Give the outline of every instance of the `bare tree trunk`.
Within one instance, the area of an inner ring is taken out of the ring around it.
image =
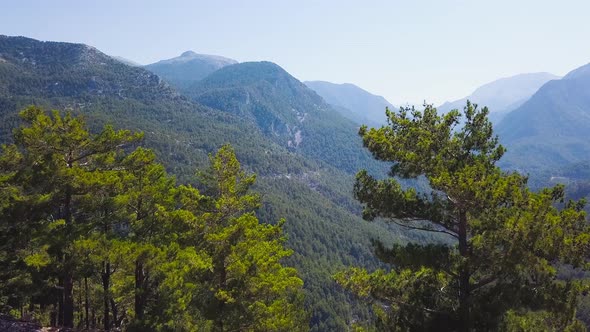
[[[94,307],[93,306],[91,310],[92,314],[92,327],[93,329],[96,328],[97,323],[95,311]]]
[[[85,296],[85,325],[86,329],[89,329],[89,296],[88,291],[89,293],[88,282],[88,278],[86,277],[84,278]]]
[[[118,314],[116,304],[113,298],[111,296],[110,300],[112,316],[112,320],[115,327],[119,327]]]
[[[135,265],[135,316],[138,321],[142,321],[144,317],[144,277],[143,264],[138,258]]]
[[[78,302],[77,306],[79,314],[78,327],[79,328],[83,327],[84,321],[83,301],[82,298],[82,281],[80,278],[78,281]]]
[[[102,282],[103,286],[103,299],[104,309],[103,316],[104,330],[110,330],[109,313],[109,299],[110,277],[110,262],[106,261],[103,264]]]
[[[58,291],[59,295],[58,294],[57,313],[57,326],[63,326],[64,320],[64,303],[63,299],[64,295],[63,287],[64,285],[64,281],[63,277],[59,277],[58,280],[58,284],[60,287]]]
[[[56,304],[52,309],[50,315],[50,326],[52,327],[56,327],[58,323],[58,317],[59,313],[58,312],[58,308]]]
[[[73,286],[73,277],[72,272],[70,267],[65,268],[64,283],[64,288],[63,321],[63,326],[66,327],[70,327],[70,328],[74,327],[74,309]]]
[[[73,328],[74,312],[73,283],[73,273],[69,255],[64,255],[64,269],[63,290],[64,294],[63,301],[63,326]],[[65,191],[64,206],[64,218],[66,226],[66,232],[70,231],[72,227],[73,218],[72,213],[72,190],[69,186]],[[71,153],[70,151],[68,162],[68,168],[72,168],[71,157]]]

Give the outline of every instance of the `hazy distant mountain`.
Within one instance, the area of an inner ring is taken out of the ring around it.
[[[497,126],[497,131],[502,143],[508,147],[508,152],[504,159],[506,165],[515,168],[523,168],[527,169],[554,166],[585,160],[590,160],[590,63],[571,72],[561,79],[548,82],[539,89],[529,100],[506,116]]]
[[[548,73],[533,73],[521,74],[497,80],[486,84],[478,88],[470,95],[464,98],[451,102],[447,102],[437,108],[441,111],[447,112],[453,109],[457,109],[462,110],[467,100],[477,104],[482,107],[487,106],[490,111],[490,118],[493,123],[498,123],[509,112],[517,108],[529,99],[542,85],[551,80],[559,79],[561,77]]]
[[[120,62],[133,67],[138,67],[143,66],[137,62],[134,61],[120,56],[110,56],[114,59]]]
[[[379,125],[386,123],[385,108],[388,107],[393,110],[394,106],[381,96],[375,95],[355,85],[347,83],[343,84],[338,84],[322,81],[306,81],[305,84],[323,98],[344,116],[360,124]]]
[[[215,55],[198,54],[192,51],[186,51],[179,56],[168,60],[162,60],[153,64],[146,65],[145,68],[157,74],[175,86],[184,87],[202,79],[213,72],[228,65],[237,64],[235,60]]]

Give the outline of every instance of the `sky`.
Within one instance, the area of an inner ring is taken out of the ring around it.
[[[420,105],[424,102],[436,104],[465,97],[481,85],[500,78],[528,72],[547,72],[562,75],[590,61],[590,0],[421,0],[358,1],[338,0],[218,0],[214,1],[188,0],[151,1],[147,0],[74,0],[0,0],[0,34],[28,36],[35,39],[83,43],[91,45],[108,54],[120,56],[144,64],[177,56],[188,49],[198,53],[222,55],[241,61],[273,61],[301,80],[322,80],[337,83],[353,83],[375,94],[382,95],[396,105],[408,103]]]

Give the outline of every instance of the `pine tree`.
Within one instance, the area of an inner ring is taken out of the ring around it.
[[[250,187],[255,183],[255,176],[246,174],[242,169],[231,147],[225,145],[215,155],[210,157],[211,167],[207,174],[208,198],[203,201],[201,209],[205,224],[201,241],[204,249],[212,259],[213,265],[211,272],[205,276],[206,292],[204,304],[206,317],[213,322],[213,331],[249,330],[254,331],[292,331],[303,330],[307,328],[306,316],[302,308],[302,280],[298,277],[295,269],[282,266],[281,259],[291,255],[291,251],[284,248],[285,239],[282,233],[282,221],[274,225],[260,223],[253,212],[259,205],[260,197],[250,192]]]
[[[203,271],[211,267],[210,258],[186,238],[202,230],[202,220],[197,218],[189,209],[194,210],[202,196],[196,189],[189,186],[177,186],[174,177],[167,174],[163,166],[156,162],[156,156],[152,151],[139,147],[123,161],[124,173],[121,181],[124,185],[124,195],[120,196],[125,205],[129,229],[128,240],[134,244],[133,253],[127,258],[133,258],[133,271],[134,281],[133,290],[134,316],[133,329],[139,330],[163,327],[174,329],[189,329],[202,322],[199,314],[190,304],[198,289],[199,279]],[[150,307],[150,303],[159,303]]]
[[[27,220],[28,228],[36,231],[37,238],[30,238],[26,240],[30,254],[24,259],[28,265],[51,268],[57,277],[59,290],[57,322],[60,326],[74,327],[74,300],[73,295],[75,263],[73,259],[73,245],[87,230],[91,222],[89,216],[81,206],[101,185],[99,173],[111,170],[116,156],[123,147],[141,138],[140,134],[133,134],[128,131],[116,131],[108,125],[98,135],[92,135],[87,131],[83,120],[68,114],[62,117],[56,110],[49,117],[40,108],[30,107],[20,113],[25,125],[15,130],[15,144],[6,151],[18,151],[19,164],[15,165],[13,182],[22,185],[25,196],[30,197],[28,209],[33,211],[32,215],[18,217]]]
[[[457,109],[441,116],[428,104],[423,111],[403,108],[397,112],[387,111],[388,125],[377,129],[360,128],[360,134],[365,145],[376,159],[391,162],[391,178],[379,180],[362,171],[358,173],[354,191],[358,200],[365,204],[364,217],[369,220],[382,218],[413,231],[435,233],[441,236],[441,242],[427,245],[412,244],[387,248],[381,244],[376,245],[378,257],[391,266],[391,271],[379,270],[373,273],[356,268],[341,273],[336,277],[339,283],[359,295],[376,301],[375,311],[380,315],[382,327],[388,330],[411,331],[424,330],[451,331],[496,330],[504,319],[531,312],[545,312],[562,329],[575,322],[575,284],[556,281],[556,263],[582,264],[588,236],[582,202],[567,202],[561,211],[553,205],[564,200],[563,187],[559,186],[534,193],[527,188],[527,178],[516,173],[503,172],[495,165],[505,151],[493,134],[487,108],[480,109],[468,102],[462,117]],[[424,177],[432,189],[431,193],[420,193],[413,188],[403,189],[397,179]]]

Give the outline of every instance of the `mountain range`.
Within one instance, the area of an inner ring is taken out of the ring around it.
[[[497,123],[507,114],[517,108],[525,102],[542,86],[546,83],[551,80],[559,79],[561,77],[548,73],[540,72],[542,73],[527,73],[499,79],[481,86],[468,96],[452,102],[447,102],[438,107],[439,110],[445,113],[453,109],[457,109],[462,110],[468,100],[481,106],[487,106],[490,111],[490,119],[493,123]]]
[[[348,83],[338,84],[322,81],[306,81],[305,84],[319,95],[336,110],[346,117],[358,124],[365,124],[373,126],[379,126],[386,123],[385,110],[387,108],[394,111],[395,107],[382,96],[375,95],[353,84]]]
[[[509,168],[531,171],[542,168],[558,167],[590,159],[590,63],[572,71],[559,80],[552,80],[543,85],[533,96],[519,107],[510,113],[496,126],[496,130],[503,144],[509,148],[504,161],[504,165]]]

